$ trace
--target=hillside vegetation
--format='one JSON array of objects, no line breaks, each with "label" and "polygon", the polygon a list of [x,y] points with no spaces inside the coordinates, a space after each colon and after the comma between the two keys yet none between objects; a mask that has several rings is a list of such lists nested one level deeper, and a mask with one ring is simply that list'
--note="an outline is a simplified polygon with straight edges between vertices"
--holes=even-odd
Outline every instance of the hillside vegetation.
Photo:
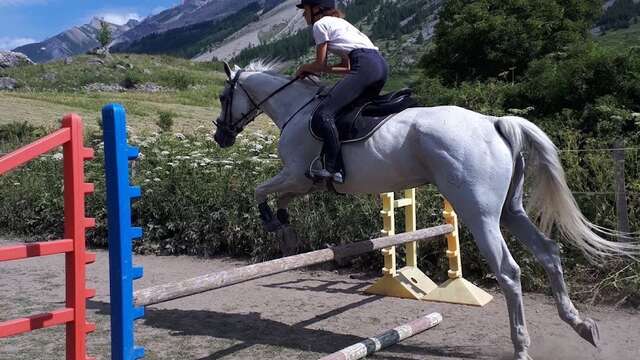
[{"label": "hillside vegetation", "polygon": [[136,130],[155,130],[160,113],[167,112],[174,114],[176,130],[190,132],[198,126],[211,126],[211,121],[217,116],[219,104],[217,98],[226,77],[220,70],[219,63],[194,63],[187,60],[166,56],[116,54],[106,58],[86,55],[75,57],[71,63],[58,62],[0,70],[0,77],[6,76],[16,80],[18,87],[16,91],[0,93],[1,123],[8,123],[15,120],[28,121],[53,127],[62,113],[73,111],[84,115],[89,126],[97,126],[101,107],[108,102],[121,102],[126,106]]}]

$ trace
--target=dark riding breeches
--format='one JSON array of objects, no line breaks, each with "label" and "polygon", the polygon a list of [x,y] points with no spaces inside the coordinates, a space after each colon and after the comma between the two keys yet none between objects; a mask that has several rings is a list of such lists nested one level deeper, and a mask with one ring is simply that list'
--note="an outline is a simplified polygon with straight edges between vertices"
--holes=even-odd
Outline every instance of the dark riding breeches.
[{"label": "dark riding breeches", "polygon": [[337,170],[337,162],[340,151],[340,144],[335,123],[337,114],[346,107],[361,98],[372,98],[378,95],[386,83],[388,72],[388,64],[381,54],[377,50],[369,49],[358,49],[349,53],[351,71],[340,81],[336,85],[318,107],[312,119],[312,125],[315,129],[319,129],[319,135],[324,139],[325,166],[328,171],[334,174]]}]

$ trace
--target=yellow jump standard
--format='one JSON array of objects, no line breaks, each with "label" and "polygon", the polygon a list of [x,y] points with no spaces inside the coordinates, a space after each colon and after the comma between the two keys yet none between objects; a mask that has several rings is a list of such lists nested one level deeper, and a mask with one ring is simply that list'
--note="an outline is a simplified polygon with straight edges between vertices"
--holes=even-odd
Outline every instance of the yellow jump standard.
[{"label": "yellow jump standard", "polygon": [[[483,306],[492,300],[492,296],[461,277],[462,271],[457,217],[450,203],[444,200],[444,213],[445,222],[453,226],[454,231],[446,235],[447,241],[447,249],[446,254],[449,259],[449,280],[440,286],[436,284],[417,267],[417,242],[405,243],[406,265],[403,269],[397,270],[396,261],[396,247],[390,247],[382,250],[384,261],[383,276],[364,292],[372,294],[402,298],[434,301],[479,306]],[[392,235],[396,234],[395,225],[395,208],[405,208],[405,232],[411,232],[416,230],[416,210],[415,189],[411,189],[404,192],[404,198],[396,200],[393,193],[381,194],[383,209],[381,213],[384,225],[383,234]]]}]

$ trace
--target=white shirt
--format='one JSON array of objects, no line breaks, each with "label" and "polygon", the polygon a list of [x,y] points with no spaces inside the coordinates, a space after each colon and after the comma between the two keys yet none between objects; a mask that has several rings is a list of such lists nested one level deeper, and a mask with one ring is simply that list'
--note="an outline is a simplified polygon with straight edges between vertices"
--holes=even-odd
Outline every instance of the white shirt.
[{"label": "white shirt", "polygon": [[341,18],[330,16],[324,16],[313,24],[313,36],[317,46],[328,41],[328,50],[338,55],[348,55],[352,50],[359,49],[373,49],[378,50],[368,37],[347,21]]}]

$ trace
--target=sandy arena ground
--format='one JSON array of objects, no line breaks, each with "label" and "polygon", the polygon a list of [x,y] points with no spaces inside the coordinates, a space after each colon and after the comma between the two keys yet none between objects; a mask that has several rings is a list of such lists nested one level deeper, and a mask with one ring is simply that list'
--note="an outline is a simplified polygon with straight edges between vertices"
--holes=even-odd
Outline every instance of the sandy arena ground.
[{"label": "sandy arena ground", "polygon": [[[501,294],[492,289],[495,300],[484,308],[450,305],[363,295],[361,290],[370,284],[373,279],[327,271],[295,271],[269,277],[148,308],[145,319],[137,322],[137,342],[147,348],[146,359],[315,359],[427,313],[436,311],[443,314],[444,320],[441,325],[379,353],[372,359],[510,359],[512,353],[505,302]],[[557,317],[552,298],[537,294],[525,294],[525,308],[532,341],[531,354],[535,360],[640,360],[640,311],[578,305],[582,313],[598,320],[602,339],[601,349],[596,349],[581,339]],[[64,263],[62,255],[0,264],[0,321],[62,307],[64,300]],[[164,257],[147,256],[136,258],[136,262],[144,266],[145,276],[135,284],[139,288],[243,265],[240,261],[225,259],[206,260],[187,257]],[[89,354],[103,360],[110,359],[109,332],[109,312],[108,257],[106,252],[98,251],[97,262],[88,268],[88,283],[97,287],[97,296],[88,303],[90,321],[97,323],[97,331],[88,337]],[[6,339],[0,339],[0,359],[64,359],[64,328],[57,327]],[[0,246],[10,244],[0,240]]]}]

